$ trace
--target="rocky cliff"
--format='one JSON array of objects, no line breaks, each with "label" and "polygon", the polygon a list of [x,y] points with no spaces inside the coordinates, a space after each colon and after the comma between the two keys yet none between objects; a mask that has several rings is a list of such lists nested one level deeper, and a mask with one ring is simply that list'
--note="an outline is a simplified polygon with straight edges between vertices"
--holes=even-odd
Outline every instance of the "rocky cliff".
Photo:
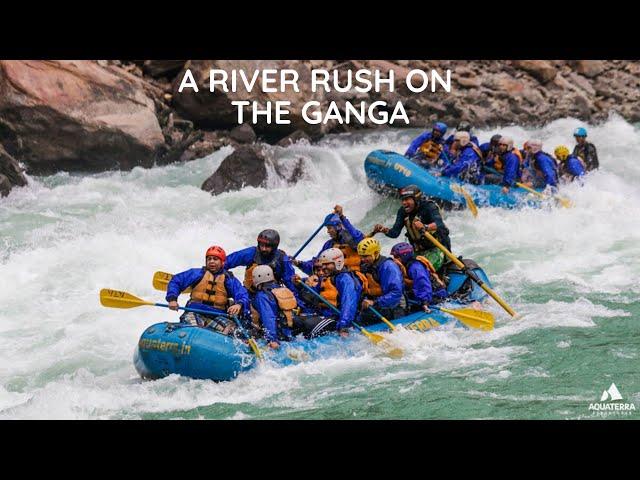
[{"label": "rocky cliff", "polygon": [[[302,105],[309,100],[317,100],[324,106],[333,101],[342,109],[346,102],[382,100],[391,103],[402,100],[413,128],[420,128],[437,119],[452,125],[463,119],[478,127],[512,124],[540,125],[569,115],[593,124],[605,120],[611,112],[616,112],[629,121],[640,121],[640,61],[613,61],[483,60],[474,61],[420,60],[278,61],[166,60],[112,61],[0,61],[0,143],[4,148],[0,160],[0,180],[3,194],[13,185],[22,185],[25,180],[15,160],[23,165],[28,174],[46,174],[58,171],[101,171],[115,168],[124,169],[198,158],[223,146],[260,142],[285,144],[299,137],[316,139],[325,134],[377,126],[331,122],[321,126],[305,124],[300,115]],[[298,94],[269,93],[241,94],[176,92],[186,68],[190,68],[200,86],[207,90],[209,68],[232,69],[290,68],[298,72],[302,91]],[[398,88],[393,92],[371,93],[315,93],[304,90],[312,68],[336,69],[341,77],[349,69],[395,70]],[[259,124],[238,128],[230,102],[235,99],[263,102],[287,99],[291,102],[291,125]],[[412,68],[452,70],[453,89],[451,93],[442,92],[414,94],[402,87],[404,77]]]}]

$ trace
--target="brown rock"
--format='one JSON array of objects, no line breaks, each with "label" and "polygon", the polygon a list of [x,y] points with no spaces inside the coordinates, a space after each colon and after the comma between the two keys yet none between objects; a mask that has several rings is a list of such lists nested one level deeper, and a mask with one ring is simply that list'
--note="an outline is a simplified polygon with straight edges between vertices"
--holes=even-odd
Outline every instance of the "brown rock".
[{"label": "brown rock", "polygon": [[[316,134],[322,130],[322,125],[309,125],[303,119],[301,113],[304,103],[313,100],[322,101],[324,97],[323,89],[315,93],[311,92],[311,70],[307,64],[301,61],[233,60],[200,60],[189,61],[185,67],[190,69],[199,87],[199,92],[195,93],[192,89],[186,89],[181,93],[177,92],[184,75],[183,71],[174,80],[173,102],[178,112],[184,117],[194,121],[199,127],[216,129],[223,128],[232,128],[238,125],[238,116],[237,107],[230,102],[243,100],[256,101],[264,108],[266,102],[288,101],[292,104],[288,107],[290,124],[278,125],[272,117],[272,124],[267,124],[264,116],[258,117],[258,123],[252,126],[257,134],[283,136],[300,129],[309,134]],[[246,92],[245,88],[239,84],[237,92],[226,92],[216,89],[213,93],[209,91],[209,69],[223,69],[231,76],[231,69],[244,70],[250,79],[254,70],[275,69],[294,69],[298,74],[299,93],[293,92],[291,86],[287,87],[285,92],[266,93],[262,91],[262,79],[260,75],[251,93]]]},{"label": "brown rock", "polygon": [[298,129],[297,131],[278,141],[276,145],[283,147],[289,146],[302,140],[310,143],[311,139],[306,133]]},{"label": "brown rock", "polygon": [[512,62],[515,67],[525,71],[535,78],[540,82],[544,84],[553,79],[557,75],[557,70],[549,61],[543,60],[517,60]]},{"label": "brown rock", "polygon": [[589,78],[593,78],[599,75],[604,71],[605,67],[605,62],[598,60],[580,60],[573,62],[573,67],[577,73],[581,74]]},{"label": "brown rock", "polygon": [[156,150],[165,143],[156,117],[154,103],[143,91],[142,81],[116,67],[102,67],[91,61],[0,61],[0,118],[3,124],[0,130],[0,142],[7,138],[18,147],[12,154],[26,165],[29,171],[35,173],[50,173],[61,170],[76,171],[97,171],[114,168],[129,169],[137,165],[150,166],[154,163]]},{"label": "brown rock", "polygon": [[476,77],[468,77],[470,78],[462,77],[455,77],[457,82],[461,87],[466,88],[476,88],[480,87],[481,83],[480,79]]},{"label": "brown rock", "polygon": [[22,169],[14,158],[8,154],[2,145],[0,145],[0,196],[7,196],[12,187],[17,186],[27,186],[27,180],[23,173]]},{"label": "brown rock", "polygon": [[267,170],[265,164],[265,157],[257,147],[253,146],[245,145],[241,146],[223,160],[220,166],[203,184],[201,188],[205,191],[210,192],[215,195],[228,191],[238,190],[246,186],[252,186],[256,187],[263,186],[267,176]]},{"label": "brown rock", "polygon": [[253,129],[250,124],[245,123],[232,129],[229,134],[229,138],[241,144],[249,144],[254,143],[257,139],[256,133]]},{"label": "brown rock", "polygon": [[143,64],[143,72],[155,78],[166,77],[174,78],[184,67],[186,60],[145,60]]}]

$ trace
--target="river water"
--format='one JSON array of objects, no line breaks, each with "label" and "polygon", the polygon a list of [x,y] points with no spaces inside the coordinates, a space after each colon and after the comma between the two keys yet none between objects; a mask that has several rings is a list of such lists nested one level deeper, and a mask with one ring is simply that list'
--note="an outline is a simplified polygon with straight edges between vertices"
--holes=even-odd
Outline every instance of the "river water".
[{"label": "river water", "polygon": [[[515,210],[483,208],[475,220],[467,210],[445,213],[454,252],[474,259],[486,270],[496,290],[522,317],[514,320],[490,300],[485,307],[496,315],[496,329],[489,333],[449,327],[427,333],[400,331],[392,336],[407,353],[401,361],[384,357],[365,342],[359,356],[342,356],[285,367],[263,365],[231,382],[219,383],[171,376],[157,381],[141,381],[133,367],[132,354],[140,334],[152,322],[176,320],[176,314],[160,308],[109,309],[99,306],[98,291],[106,287],[128,291],[148,300],[163,301],[162,295],[151,287],[151,277],[156,270],[174,272],[201,265],[203,252],[211,244],[220,244],[229,252],[254,244],[257,232],[266,227],[280,230],[283,250],[293,254],[338,202],[347,216],[366,233],[376,222],[391,226],[399,201],[381,197],[367,187],[362,163],[368,152],[381,148],[403,152],[416,131],[390,130],[331,136],[314,145],[300,144],[273,152],[282,169],[303,157],[306,167],[305,179],[291,187],[271,176],[267,188],[250,188],[213,197],[198,188],[231,150],[227,147],[203,159],[158,168],[87,175],[60,174],[31,178],[31,184],[0,201],[0,418],[379,419],[565,419],[598,418],[639,418],[640,400],[640,187],[640,130],[614,116],[607,123],[589,128],[590,140],[597,144],[602,169],[590,175],[584,186],[572,185],[563,190],[576,207]],[[476,132],[483,142],[498,131],[511,135],[519,146],[530,136],[543,138],[547,152],[563,141],[573,147],[572,130],[581,124],[573,119],[562,119],[536,130],[513,126]],[[637,408],[626,414],[588,410],[614,382],[624,400]],[[314,255],[326,239],[323,231],[300,257]],[[386,254],[395,241],[379,236]]]}]

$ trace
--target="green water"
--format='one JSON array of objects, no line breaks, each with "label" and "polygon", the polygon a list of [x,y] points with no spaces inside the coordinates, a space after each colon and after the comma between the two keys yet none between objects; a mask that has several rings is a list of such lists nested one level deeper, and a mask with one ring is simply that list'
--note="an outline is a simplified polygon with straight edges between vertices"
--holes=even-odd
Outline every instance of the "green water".
[{"label": "green water", "polygon": [[[164,299],[151,286],[153,271],[179,271],[200,265],[202,252],[212,243],[222,244],[228,252],[254,244],[256,232],[266,227],[279,229],[285,251],[296,251],[337,202],[344,206],[346,215],[366,233],[376,223],[391,225],[399,203],[381,197],[367,187],[362,164],[367,152],[380,148],[403,151],[415,131],[370,132],[327,138],[317,145],[273,149],[273,156],[283,165],[304,158],[306,177],[294,187],[271,178],[267,188],[249,188],[215,197],[198,190],[201,183],[218,165],[229,149],[197,161],[158,168],[80,176],[63,174],[33,179],[31,185],[0,201],[0,267],[4,281],[0,296],[0,418],[251,419],[560,419],[639,418],[640,382],[637,367],[640,356],[640,202],[640,135],[636,128],[615,117],[602,126],[590,128],[590,135],[598,147],[602,168],[581,187],[572,184],[563,193],[574,201],[575,208],[528,210],[481,209],[477,220],[466,211],[447,212],[445,220],[451,232],[453,250],[482,264],[497,291],[522,317],[514,320],[489,299],[484,306],[496,316],[496,328],[491,332],[464,330],[448,325],[428,333],[400,331],[390,337],[406,351],[403,360],[387,359],[363,339],[359,355],[334,357],[283,367],[266,363],[230,382],[218,383],[172,376],[158,381],[141,381],[132,365],[132,352],[143,329],[153,322],[176,320],[173,312],[145,307],[128,310],[105,309],[98,304],[99,288],[118,288],[158,302]],[[578,121],[565,118],[535,132],[518,127],[503,129],[519,143],[531,136],[543,137],[547,150],[569,138]],[[588,409],[593,403],[635,405],[629,416],[608,410],[603,417]],[[301,257],[311,257],[325,241],[323,232],[308,247]],[[623,399],[599,401],[613,383]],[[396,242],[381,237],[384,253]],[[496,131],[482,131],[478,135],[484,140]]]}]

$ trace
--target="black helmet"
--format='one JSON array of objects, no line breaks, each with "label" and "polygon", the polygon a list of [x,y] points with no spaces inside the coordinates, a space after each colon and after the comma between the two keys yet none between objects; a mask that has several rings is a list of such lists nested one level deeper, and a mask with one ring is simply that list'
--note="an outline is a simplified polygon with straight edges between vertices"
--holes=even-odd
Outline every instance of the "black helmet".
[{"label": "black helmet", "polygon": [[419,189],[417,185],[412,184],[404,187],[399,190],[399,194],[401,199],[409,197],[413,197],[417,201],[422,194],[421,190]]},{"label": "black helmet", "polygon": [[271,229],[267,229],[260,232],[257,239],[258,243],[262,243],[274,248],[278,248],[280,242],[280,238],[279,233],[275,230]]},{"label": "black helmet", "polygon": [[491,145],[496,145],[501,140],[502,136],[500,134],[496,134],[491,137],[490,142]]},{"label": "black helmet", "polygon": [[463,131],[470,132],[472,127],[470,123],[466,121],[460,121],[456,128],[456,131]]}]

